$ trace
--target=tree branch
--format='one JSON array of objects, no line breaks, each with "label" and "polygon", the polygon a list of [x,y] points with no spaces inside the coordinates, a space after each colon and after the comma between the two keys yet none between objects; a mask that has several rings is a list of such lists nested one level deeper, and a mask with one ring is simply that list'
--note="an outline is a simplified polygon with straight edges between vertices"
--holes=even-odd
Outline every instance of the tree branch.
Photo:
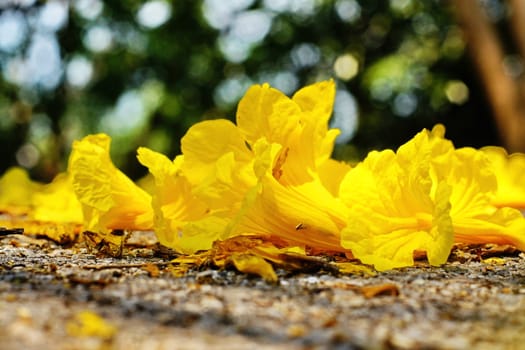
[{"label": "tree branch", "polygon": [[453,0],[452,2],[457,19],[463,30],[467,43],[470,55],[479,73],[494,114],[500,137],[504,145],[509,152],[525,151],[525,107],[522,101],[519,86],[512,78],[505,73],[503,65],[504,52],[495,30],[486,17],[476,0]]}]

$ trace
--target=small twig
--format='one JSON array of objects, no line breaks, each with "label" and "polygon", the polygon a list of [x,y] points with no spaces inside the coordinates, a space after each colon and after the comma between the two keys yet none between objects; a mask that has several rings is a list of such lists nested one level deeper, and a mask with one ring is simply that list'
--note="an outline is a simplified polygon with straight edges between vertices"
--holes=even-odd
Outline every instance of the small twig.
[{"label": "small twig", "polygon": [[22,228],[16,228],[8,229],[4,227],[0,227],[0,236],[5,236],[15,234],[22,234],[24,233],[24,229]]},{"label": "small twig", "polygon": [[146,262],[142,263],[138,263],[116,264],[106,264],[100,265],[102,264],[92,265],[83,265],[82,267],[83,269],[100,270],[112,268],[126,268],[143,267],[148,265],[163,266],[167,266],[173,263],[171,262]]}]

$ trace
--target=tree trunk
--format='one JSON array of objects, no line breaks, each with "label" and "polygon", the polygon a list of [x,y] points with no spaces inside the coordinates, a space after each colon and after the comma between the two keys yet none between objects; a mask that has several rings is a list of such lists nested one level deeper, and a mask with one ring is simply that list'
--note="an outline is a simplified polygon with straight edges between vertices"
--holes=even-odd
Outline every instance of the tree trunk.
[{"label": "tree trunk", "polygon": [[[464,33],[470,55],[477,69],[489,100],[502,142],[509,152],[525,152],[525,103],[519,81],[515,80],[505,72],[503,61],[505,55],[500,41],[493,26],[480,7],[477,0],[452,0],[455,15]],[[520,32],[516,40],[523,41],[520,45],[525,49],[525,31],[520,30],[525,23],[517,23],[516,30]],[[515,10],[514,15],[520,19],[525,13],[523,5],[518,5]],[[512,1],[524,4],[522,0]]]}]

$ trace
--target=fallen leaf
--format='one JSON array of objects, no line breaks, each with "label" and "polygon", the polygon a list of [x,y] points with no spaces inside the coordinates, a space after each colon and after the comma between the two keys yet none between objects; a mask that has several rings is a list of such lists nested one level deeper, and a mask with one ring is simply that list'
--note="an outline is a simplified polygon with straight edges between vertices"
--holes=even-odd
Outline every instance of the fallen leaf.
[{"label": "fallen leaf", "polygon": [[338,269],[340,273],[345,274],[352,274],[365,275],[371,277],[375,276],[376,274],[375,270],[367,266],[360,264],[349,262],[335,262],[337,263],[333,263]]},{"label": "fallen leaf", "polygon": [[159,276],[160,274],[160,270],[157,264],[147,263],[141,268],[144,270],[148,272],[149,276],[155,278]]},{"label": "fallen leaf", "polygon": [[271,264],[259,256],[248,254],[233,254],[231,258],[234,265],[239,271],[244,273],[255,274],[263,278],[269,282],[276,282],[278,278]]},{"label": "fallen leaf", "polygon": [[30,236],[44,236],[60,244],[68,244],[77,241],[81,229],[81,225],[72,223],[66,223],[44,222],[32,220],[28,220],[23,217],[9,217],[0,219],[0,226],[5,226],[7,231],[11,233],[3,233],[0,230],[0,234],[18,234],[23,233]]},{"label": "fallen leaf", "polygon": [[367,298],[371,298],[379,296],[399,296],[399,289],[397,285],[389,283],[384,283],[386,284],[364,286],[360,288],[361,293]]},{"label": "fallen leaf", "polygon": [[497,257],[492,257],[490,258],[485,259],[481,260],[486,264],[495,265],[505,265],[506,261],[505,259]]}]

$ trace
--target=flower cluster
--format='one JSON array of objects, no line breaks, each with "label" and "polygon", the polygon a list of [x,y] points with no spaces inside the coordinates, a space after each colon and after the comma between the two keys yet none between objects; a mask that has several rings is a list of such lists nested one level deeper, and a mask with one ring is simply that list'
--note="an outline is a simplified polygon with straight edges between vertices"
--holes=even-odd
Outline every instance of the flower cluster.
[{"label": "flower cluster", "polygon": [[[415,252],[425,252],[430,265],[440,265],[446,261],[454,243],[486,243],[509,244],[525,251],[525,219],[519,209],[525,209],[525,154],[507,155],[502,148],[457,148],[444,137],[444,127],[438,124],[430,131],[425,129],[396,150],[372,151],[364,160],[353,166],[330,158],[338,130],[328,128],[336,87],[331,80],[304,87],[290,98],[266,84],[252,86],[239,103],[235,123],[223,119],[203,121],[191,127],[181,141],[182,154],[173,159],[143,147],[138,149],[138,161],[148,168],[153,184],[145,191],[115,167],[109,157],[110,137],[104,134],[90,135],[74,143],[67,172],[48,185],[27,186],[30,180],[18,170],[6,173],[0,184],[0,211],[15,214],[25,213],[38,220],[82,222],[83,230],[103,234],[115,229],[154,230],[160,243],[183,254],[192,254],[213,249],[214,243],[246,236],[272,243],[274,248],[250,248],[246,251],[259,251],[259,258],[236,251],[232,260],[237,267],[249,271],[261,266],[261,251],[274,252],[289,248],[302,255],[308,252],[343,253],[381,270],[413,265]],[[68,208],[49,207],[58,203],[68,203]],[[8,190],[14,185],[21,191]],[[46,200],[46,196],[54,196],[55,200]]]}]

